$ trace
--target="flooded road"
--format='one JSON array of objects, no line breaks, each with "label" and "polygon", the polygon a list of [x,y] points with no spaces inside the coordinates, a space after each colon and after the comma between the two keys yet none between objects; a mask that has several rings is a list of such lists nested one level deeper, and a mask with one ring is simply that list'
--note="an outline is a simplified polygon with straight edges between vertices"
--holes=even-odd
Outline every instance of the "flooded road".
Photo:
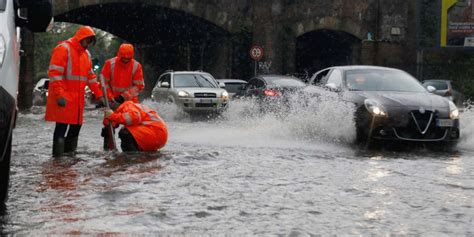
[{"label": "flooded road", "polygon": [[[78,153],[75,157],[50,158],[54,125],[43,121],[44,108],[34,107],[31,113],[20,114],[14,133],[11,190],[7,208],[0,220],[0,233],[25,235],[104,234],[154,234],[187,235],[200,234],[223,235],[286,235],[337,234],[474,235],[474,121],[474,112],[468,111],[462,114],[462,140],[454,151],[436,152],[421,148],[400,151],[364,150],[352,145],[354,135],[352,119],[345,115],[348,108],[321,105],[319,112],[304,110],[285,117],[248,115],[246,103],[236,104],[220,118],[209,121],[195,120],[179,113],[175,108],[149,102],[167,122],[170,135],[168,143],[162,151],[152,154],[110,154],[102,151],[101,126],[101,111],[87,111],[79,142]],[[343,115],[327,117],[333,112]]]}]

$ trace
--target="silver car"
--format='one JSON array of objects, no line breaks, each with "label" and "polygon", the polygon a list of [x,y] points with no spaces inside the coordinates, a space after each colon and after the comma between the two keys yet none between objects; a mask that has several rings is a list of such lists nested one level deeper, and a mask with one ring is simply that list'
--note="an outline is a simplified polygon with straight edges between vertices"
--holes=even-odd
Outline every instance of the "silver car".
[{"label": "silver car", "polygon": [[436,89],[432,93],[442,96],[452,101],[456,106],[461,107],[463,106],[464,97],[465,96],[456,89],[460,88],[456,86],[454,82],[450,80],[440,79],[432,79],[428,80],[425,80],[421,82],[424,87],[427,88],[428,86],[432,86]]},{"label": "silver car", "polygon": [[152,92],[151,96],[154,101],[175,103],[180,108],[186,112],[221,112],[226,106],[229,100],[229,93],[224,89],[221,88],[226,86],[225,85],[216,81],[213,76],[206,72],[194,71],[169,71],[162,74],[159,78]]}]

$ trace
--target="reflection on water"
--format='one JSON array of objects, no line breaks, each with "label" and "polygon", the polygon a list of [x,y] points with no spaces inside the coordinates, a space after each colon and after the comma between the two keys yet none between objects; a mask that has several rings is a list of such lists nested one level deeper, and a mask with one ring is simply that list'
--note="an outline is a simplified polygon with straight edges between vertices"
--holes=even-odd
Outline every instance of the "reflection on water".
[{"label": "reflection on water", "polygon": [[[86,111],[86,119],[79,139],[78,154],[74,157],[50,158],[53,124],[43,122],[43,110],[35,106],[34,113],[20,115],[14,137],[11,193],[6,212],[0,218],[0,233],[24,235],[123,235],[138,234],[181,235],[334,235],[346,234],[353,235],[472,235],[474,214],[472,200],[474,196],[474,150],[471,142],[472,126],[468,121],[463,122],[463,140],[455,151],[435,151],[422,147],[411,149],[364,149],[351,145],[354,137],[352,117],[344,116],[352,109],[346,105],[312,104],[306,105],[285,116],[247,114],[250,102],[235,103],[220,117],[208,120],[191,118],[178,112],[176,108],[147,101],[167,122],[170,131],[168,144],[162,151],[155,153],[107,153],[102,151],[101,124],[101,111]],[[329,118],[320,114],[319,110],[335,115]],[[471,116],[469,111],[462,116]]]}]

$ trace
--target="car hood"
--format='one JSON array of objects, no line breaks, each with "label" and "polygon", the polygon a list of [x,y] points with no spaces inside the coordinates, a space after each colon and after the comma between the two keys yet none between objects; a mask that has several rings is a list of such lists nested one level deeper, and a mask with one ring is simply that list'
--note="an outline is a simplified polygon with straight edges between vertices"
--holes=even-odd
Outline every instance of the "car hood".
[{"label": "car hood", "polygon": [[385,107],[422,107],[428,109],[435,108],[439,109],[444,108],[449,108],[448,100],[440,96],[434,94],[428,93],[399,92],[391,92],[387,91],[381,92],[368,92],[352,91],[344,94],[344,100],[355,102],[358,104],[363,104],[365,99],[371,99],[376,101],[380,103]]}]

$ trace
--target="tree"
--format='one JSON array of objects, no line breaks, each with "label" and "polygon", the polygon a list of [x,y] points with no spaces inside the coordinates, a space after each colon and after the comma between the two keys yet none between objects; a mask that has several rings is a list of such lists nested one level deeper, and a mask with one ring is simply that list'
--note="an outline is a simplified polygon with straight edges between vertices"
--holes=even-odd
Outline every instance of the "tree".
[{"label": "tree", "polygon": [[[80,26],[75,24],[65,23],[54,23],[52,30],[50,32],[42,33],[36,33],[35,37],[35,82],[42,78],[48,78],[47,72],[51,56],[52,50],[57,46],[59,42],[66,40],[74,35]],[[109,58],[114,57],[122,40],[106,32],[99,29],[94,29],[97,38],[96,45],[90,48],[90,52],[93,58],[97,58],[100,65],[103,65],[105,60]]]}]

